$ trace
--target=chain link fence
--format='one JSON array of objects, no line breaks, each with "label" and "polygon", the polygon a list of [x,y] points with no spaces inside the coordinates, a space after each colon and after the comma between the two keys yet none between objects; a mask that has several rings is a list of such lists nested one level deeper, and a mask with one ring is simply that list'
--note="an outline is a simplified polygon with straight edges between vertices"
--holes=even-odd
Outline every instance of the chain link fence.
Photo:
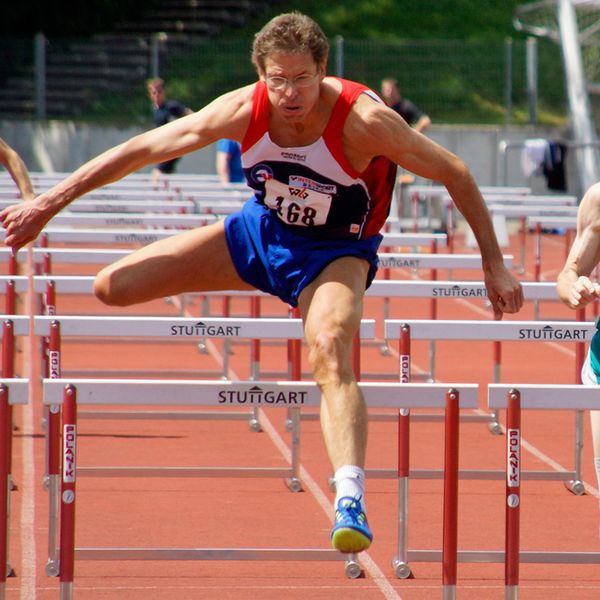
[{"label": "chain link fence", "polygon": [[[150,122],[151,112],[144,79],[158,75],[167,81],[167,95],[196,110],[225,91],[253,82],[257,78],[250,60],[251,39],[245,36],[233,39],[188,39],[183,43],[158,34],[154,36],[115,36],[82,40],[36,38],[37,42],[4,38],[0,42],[0,54],[8,59],[0,62],[0,118],[24,117],[81,119],[99,122]],[[404,94],[431,116],[435,124],[476,123],[480,124],[541,123],[557,125],[565,121],[566,109],[562,61],[558,45],[548,40],[532,40],[536,51],[529,58],[526,39],[486,42],[441,40],[374,41],[376,40],[333,39],[328,72],[362,82],[377,90],[382,77],[396,77]]]}]

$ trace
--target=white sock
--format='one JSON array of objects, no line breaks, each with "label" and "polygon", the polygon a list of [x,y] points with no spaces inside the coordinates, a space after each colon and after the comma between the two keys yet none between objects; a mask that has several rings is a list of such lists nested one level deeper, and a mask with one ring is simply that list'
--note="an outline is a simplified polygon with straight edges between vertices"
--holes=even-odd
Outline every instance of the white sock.
[{"label": "white sock", "polygon": [[357,466],[351,465],[344,465],[335,471],[334,478],[336,489],[335,506],[337,506],[339,500],[344,497],[349,497],[354,498],[360,501],[363,511],[365,511],[364,499],[365,485],[365,474],[363,469]]},{"label": "white sock", "polygon": [[600,491],[600,457],[595,457],[594,460],[595,470],[597,478],[598,484],[598,488]]}]

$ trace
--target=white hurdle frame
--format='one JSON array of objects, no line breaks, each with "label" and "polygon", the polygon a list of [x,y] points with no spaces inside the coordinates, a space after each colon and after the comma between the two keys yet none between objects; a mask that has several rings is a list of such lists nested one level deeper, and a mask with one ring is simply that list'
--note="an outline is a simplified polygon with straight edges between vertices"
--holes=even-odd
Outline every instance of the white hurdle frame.
[{"label": "white hurdle frame", "polygon": [[[60,558],[56,566],[60,577],[60,600],[72,600],[75,559],[102,560],[345,560],[345,574],[352,579],[360,576],[362,570],[355,554],[343,555],[334,550],[316,549],[232,548],[75,548],[74,529],[76,494],[76,480],[81,471],[77,464],[77,404],[142,404],[163,405],[172,403],[171,398],[177,398],[177,404],[190,405],[227,406],[242,394],[247,395],[259,387],[261,403],[297,409],[301,406],[319,406],[320,392],[314,382],[230,382],[131,380],[92,380],[46,379],[43,383],[45,404],[61,412],[63,436],[62,448],[61,515]],[[444,488],[444,539],[441,554],[443,565],[443,600],[455,599],[457,530],[459,409],[476,407],[478,386],[473,384],[400,384],[374,382],[360,384],[368,406],[403,409],[421,407],[446,408],[448,416],[445,435],[446,477]],[[400,488],[405,484],[399,467],[398,476]],[[402,529],[401,519],[406,516],[399,514],[399,533]],[[59,443],[57,434],[53,443]],[[440,558],[439,551],[433,560]]]},{"label": "white hurdle frame", "polygon": [[537,385],[517,383],[513,384],[493,384],[488,387],[488,406],[496,410],[507,409],[507,421],[506,472],[506,488],[505,505],[506,523],[505,552],[491,553],[497,562],[505,561],[505,599],[510,600],[518,600],[519,568],[520,563],[571,564],[600,564],[600,552],[586,552],[520,551],[520,517],[521,503],[520,482],[523,472],[521,468],[521,410],[574,410],[581,411],[598,409],[598,390],[597,386],[571,385]]},{"label": "white hurdle frame", "polygon": [[[173,317],[65,316],[35,316],[34,325],[34,334],[49,339],[48,348],[49,379],[58,379],[62,376],[61,343],[62,338],[71,336],[84,337],[143,338],[188,340],[196,337],[229,338],[250,338],[298,339],[304,336],[302,319],[266,319],[189,318]],[[58,517],[59,458],[57,447],[50,441],[58,426],[59,412],[51,407],[48,413],[47,426],[47,472],[45,478],[45,486],[49,493],[49,522],[47,574],[52,575],[56,574],[57,554],[56,544]],[[226,471],[229,476],[247,477],[255,474],[274,477],[287,476],[286,483],[291,491],[296,492],[302,489],[299,474],[299,452],[300,442],[299,427],[300,415],[297,411],[291,417],[292,458],[290,470],[230,468]],[[86,416],[94,418],[165,418],[192,419],[223,418],[213,413],[155,413],[143,414],[136,410],[136,414],[91,413]],[[361,322],[357,338],[372,339],[375,332],[375,321],[366,319]],[[257,431],[261,429],[256,410],[252,407],[252,413],[239,413],[229,418],[250,419],[250,428]],[[172,471],[167,467],[144,472],[154,476]],[[354,365],[356,370],[360,344],[354,343]],[[200,475],[203,469],[193,469],[187,476]],[[177,476],[182,476],[182,470],[176,470]],[[99,475],[106,476],[107,472],[103,470]],[[214,469],[209,469],[210,474],[215,474]],[[180,335],[173,333],[173,327]]]},{"label": "white hurdle frame", "polygon": [[[514,321],[424,320],[388,320],[384,325],[387,337],[409,344],[411,340],[446,340],[538,342],[542,341],[588,343],[596,331],[595,323],[572,321]],[[559,480],[564,482],[566,488],[577,496],[583,494],[584,486],[581,477],[581,455],[583,444],[583,424],[581,411],[575,411],[575,445],[573,470],[557,473],[543,471],[524,472],[524,478],[540,480]],[[410,380],[410,348],[400,347],[400,361],[401,377]],[[498,471],[480,471],[474,470],[460,475],[473,479],[500,479],[503,475]],[[414,477],[429,478],[434,477],[434,471],[414,472]],[[574,372],[578,373],[582,365],[578,365]]]}]

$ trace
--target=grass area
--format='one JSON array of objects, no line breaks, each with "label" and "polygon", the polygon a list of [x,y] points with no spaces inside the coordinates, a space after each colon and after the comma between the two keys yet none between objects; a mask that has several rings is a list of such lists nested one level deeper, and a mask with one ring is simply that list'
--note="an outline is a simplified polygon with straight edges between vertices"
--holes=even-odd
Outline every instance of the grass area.
[{"label": "grass area", "polygon": [[[503,124],[507,118],[507,39],[512,38],[512,71],[510,97],[510,122],[527,124],[529,117],[526,91],[525,36],[514,29],[512,22],[514,10],[521,2],[513,0],[411,0],[305,0],[301,3],[276,0],[271,8],[244,28],[225,31],[219,38],[200,43],[184,55],[171,52],[161,64],[161,74],[168,82],[168,94],[193,108],[199,108],[223,92],[253,81],[255,74],[249,58],[253,34],[271,17],[282,12],[297,9],[317,19],[332,42],[329,72],[336,73],[336,40],[340,35],[344,41],[344,75],[378,89],[381,78],[392,75],[397,78],[406,96],[431,115],[435,123],[460,124],[464,123]],[[538,123],[544,125],[565,124],[565,97],[560,49],[552,42],[540,38],[538,42]],[[125,99],[111,94],[95,102],[91,119],[104,121],[119,113],[122,119],[149,121],[150,113],[143,86],[136,85]]]}]

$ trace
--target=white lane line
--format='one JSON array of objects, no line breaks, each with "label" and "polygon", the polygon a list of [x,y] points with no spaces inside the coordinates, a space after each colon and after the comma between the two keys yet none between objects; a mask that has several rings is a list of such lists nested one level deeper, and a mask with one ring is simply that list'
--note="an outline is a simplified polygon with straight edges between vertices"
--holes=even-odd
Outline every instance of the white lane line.
[{"label": "white lane line", "polygon": [[[35,484],[34,419],[33,403],[35,386],[34,382],[37,375],[34,371],[35,362],[34,357],[36,350],[35,337],[31,333],[27,337],[28,375],[29,380],[28,389],[28,403],[23,406],[22,419],[22,463],[21,502],[21,550],[22,554],[20,580],[20,600],[33,600],[37,597],[36,582],[37,575],[36,568],[37,561],[35,527],[35,503],[37,488]],[[33,251],[33,245],[29,244],[27,248],[27,260],[28,286],[27,297],[30,332],[33,332],[35,298],[33,279],[34,268]]]},{"label": "white lane line", "polygon": [[33,408],[31,402],[23,406],[22,465],[22,480],[20,488],[21,500],[21,541],[22,557],[19,577],[21,584],[21,591],[20,596],[21,600],[34,600],[36,596],[36,565],[37,561],[35,539],[35,495],[36,491],[35,480],[35,470],[33,433]]}]

